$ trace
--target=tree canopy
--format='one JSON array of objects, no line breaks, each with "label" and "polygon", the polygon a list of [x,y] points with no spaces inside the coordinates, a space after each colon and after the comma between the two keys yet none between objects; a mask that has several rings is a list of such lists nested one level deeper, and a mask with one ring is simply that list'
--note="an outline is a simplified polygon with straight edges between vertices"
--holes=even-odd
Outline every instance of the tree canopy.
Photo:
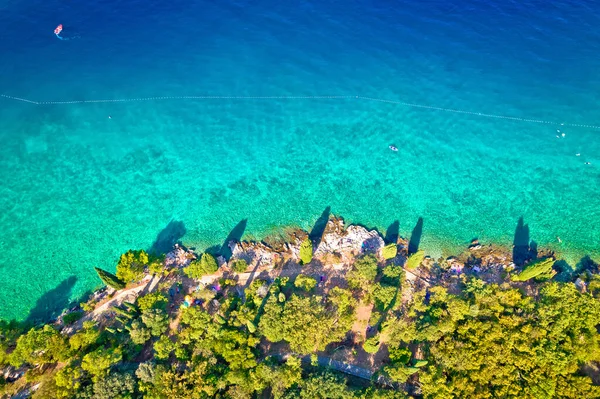
[{"label": "tree canopy", "polygon": [[184,270],[186,275],[191,278],[199,279],[203,276],[215,273],[218,269],[218,265],[216,259],[212,255],[208,253],[204,253],[199,260],[196,260],[190,263]]},{"label": "tree canopy", "polygon": [[[589,295],[580,293],[573,284],[550,283],[541,288],[539,300],[535,301],[513,288],[488,284],[475,280],[468,283],[463,295],[453,295],[440,286],[417,294],[406,316],[390,319],[384,328],[389,338],[391,353],[405,345],[418,343],[427,354],[428,364],[420,374],[424,398],[476,398],[503,397],[507,398],[598,397],[600,391],[589,378],[580,373],[580,365],[600,358],[600,339],[596,328],[600,323],[600,303]],[[406,372],[400,379],[407,378]],[[390,368],[389,375],[394,377]]]}]

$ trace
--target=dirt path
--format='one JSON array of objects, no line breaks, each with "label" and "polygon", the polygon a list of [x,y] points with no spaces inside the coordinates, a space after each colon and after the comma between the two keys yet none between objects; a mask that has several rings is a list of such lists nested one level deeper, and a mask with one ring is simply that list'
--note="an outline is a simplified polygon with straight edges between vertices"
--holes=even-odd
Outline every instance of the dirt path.
[{"label": "dirt path", "polygon": [[154,276],[144,284],[139,285],[125,290],[118,291],[114,297],[97,307],[91,312],[87,314],[82,318],[70,326],[63,328],[62,332],[68,335],[70,335],[81,329],[85,321],[92,320],[97,320],[101,315],[112,307],[121,305],[125,301],[133,303],[142,291],[151,292],[156,288],[162,276]]},{"label": "dirt path", "polygon": [[356,319],[352,327],[352,331],[362,336],[362,337],[366,337],[367,331],[367,327],[371,316],[373,305],[371,304],[360,304],[356,309]]}]

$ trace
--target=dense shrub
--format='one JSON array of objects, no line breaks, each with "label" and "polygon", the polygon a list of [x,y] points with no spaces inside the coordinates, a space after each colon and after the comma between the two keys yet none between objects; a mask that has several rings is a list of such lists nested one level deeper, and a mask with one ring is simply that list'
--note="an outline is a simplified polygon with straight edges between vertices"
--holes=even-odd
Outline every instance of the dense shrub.
[{"label": "dense shrub", "polygon": [[363,349],[368,353],[372,354],[376,353],[379,349],[380,345],[379,337],[378,336],[374,336],[374,337],[369,338],[365,341],[363,345]]},{"label": "dense shrub", "polygon": [[231,268],[234,272],[239,273],[243,273],[247,270],[248,266],[247,262],[243,259],[237,259],[231,262]]},{"label": "dense shrub", "polygon": [[299,274],[296,278],[294,282],[294,286],[308,292],[312,290],[317,284],[317,282],[314,278],[301,274]]},{"label": "dense shrub", "polygon": [[75,311],[73,312],[67,313],[63,318],[63,322],[65,325],[69,325],[82,318],[85,314],[83,311]]}]

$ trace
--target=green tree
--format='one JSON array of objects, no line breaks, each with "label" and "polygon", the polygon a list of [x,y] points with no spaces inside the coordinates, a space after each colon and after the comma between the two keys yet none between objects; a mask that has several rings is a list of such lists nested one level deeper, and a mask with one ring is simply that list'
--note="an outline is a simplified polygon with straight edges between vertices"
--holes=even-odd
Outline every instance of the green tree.
[{"label": "green tree", "polygon": [[68,398],[73,396],[81,387],[82,372],[81,368],[73,365],[69,365],[64,367],[57,372],[54,377],[54,381],[57,387],[56,394],[57,398]]},{"label": "green tree", "polygon": [[174,342],[166,335],[162,335],[154,344],[155,357],[158,359],[168,359],[171,353],[175,350],[176,346]]},{"label": "green tree", "polygon": [[398,390],[387,389],[383,389],[374,387],[370,387],[364,390],[356,391],[354,395],[356,399],[407,399],[407,395],[403,392]]},{"label": "green tree", "polygon": [[159,336],[165,332],[168,328],[169,324],[168,315],[163,311],[159,309],[148,309],[142,313],[141,319],[146,326],[150,329],[150,333],[154,336]]},{"label": "green tree", "polygon": [[374,255],[366,255],[366,256],[356,259],[351,270],[347,274],[347,279],[349,287],[353,289],[359,289],[368,295],[371,293],[373,287],[374,281],[378,271],[377,260]]},{"label": "green tree", "polygon": [[382,312],[387,311],[389,307],[395,299],[398,291],[397,287],[379,284],[376,284],[373,292],[373,296],[375,300],[375,305],[378,310]]},{"label": "green tree", "polygon": [[301,382],[302,380],[302,372],[300,359],[299,359],[290,355],[283,366],[270,365],[263,363],[259,364],[256,369],[256,377],[259,381],[258,391],[262,391],[266,387],[270,387],[272,396],[274,399],[278,399],[282,397],[287,389]]},{"label": "green tree", "polygon": [[400,286],[404,275],[404,272],[402,267],[398,265],[387,265],[383,270],[383,275],[380,283],[393,286]]},{"label": "green tree", "polygon": [[243,273],[247,270],[248,266],[246,260],[242,259],[237,259],[231,262],[231,269],[236,273]]},{"label": "green tree", "polygon": [[126,285],[124,281],[123,281],[113,274],[106,271],[95,266],[94,268],[103,283],[110,287],[116,289],[114,290],[119,290],[124,289]]},{"label": "green tree", "polygon": [[354,397],[348,389],[345,380],[329,372],[319,374],[315,374],[302,381],[300,385],[299,398],[302,399],[349,399]]},{"label": "green tree", "polygon": [[139,319],[135,319],[128,328],[130,337],[133,343],[138,345],[142,345],[146,343],[151,337],[151,330],[144,325]]},{"label": "green tree", "polygon": [[387,245],[383,248],[382,253],[383,257],[387,260],[395,258],[397,254],[397,245],[394,243],[392,243]]},{"label": "green tree", "polygon": [[101,379],[93,385],[94,399],[130,399],[136,397],[136,393],[137,383],[131,374],[127,373],[112,373],[106,377]]},{"label": "green tree", "polygon": [[424,251],[423,250],[419,250],[413,254],[409,256],[404,267],[408,270],[413,270],[420,266],[424,259],[425,255]]},{"label": "green tree", "polygon": [[339,317],[344,318],[349,320],[350,324],[354,322],[355,314],[355,309],[357,305],[357,301],[353,296],[351,291],[337,287],[333,287],[328,294],[328,301],[336,307],[336,312]]},{"label": "green tree", "polygon": [[[319,350],[324,350],[327,345],[340,339],[346,334],[346,330],[336,329],[334,323],[335,315],[328,312],[321,301],[321,297],[315,296],[305,298],[292,295],[290,299],[286,301],[282,316],[284,332],[284,339],[289,342],[291,350],[298,353],[307,354]],[[310,330],[310,334],[305,333]]]},{"label": "green tree", "polygon": [[137,251],[129,250],[129,251],[121,255],[120,259],[117,265],[117,269],[116,276],[121,280],[127,283],[140,281],[143,276],[144,269],[149,263],[149,255],[143,250]]},{"label": "green tree", "polygon": [[[10,358],[8,351],[13,349],[15,345],[17,340],[24,332],[24,325],[15,321],[16,320],[8,321],[0,320],[0,366],[7,364],[9,362]],[[3,380],[0,377],[0,388]]]},{"label": "green tree", "polygon": [[368,338],[363,344],[363,349],[368,353],[372,354],[377,353],[380,347],[380,340],[378,336],[373,336],[375,337]]},{"label": "green tree", "polygon": [[311,238],[307,238],[301,243],[300,247],[299,252],[300,259],[302,264],[308,264],[312,261],[313,253],[313,248],[312,241],[309,239]]},{"label": "green tree", "polygon": [[218,265],[216,259],[210,254],[204,253],[199,260],[196,260],[192,262],[184,269],[184,273],[190,278],[199,279],[205,275],[208,275],[216,273],[218,269]]},{"label": "green tree", "polygon": [[83,324],[83,328],[69,338],[69,344],[72,350],[77,351],[84,351],[89,347],[97,343],[101,334],[97,327],[95,322],[91,321],[85,321]]},{"label": "green tree", "polygon": [[70,325],[84,317],[85,313],[86,312],[80,311],[75,311],[67,313],[63,316],[62,320],[65,326],[66,325]]},{"label": "green tree", "polygon": [[420,345],[429,356],[427,365],[412,369],[403,362],[394,361],[384,370],[390,378],[399,381],[418,371],[424,398],[487,398],[494,397],[531,399],[559,397],[564,398],[599,397],[600,388],[593,386],[591,379],[580,374],[580,365],[600,358],[600,336],[595,328],[600,322],[600,303],[590,295],[580,293],[573,284],[548,283],[541,287],[537,301],[516,289],[490,284],[469,282],[464,293],[451,296],[444,287],[430,287],[428,292],[415,292],[412,304],[400,318],[390,318],[384,327],[391,355],[399,345]]},{"label": "green tree", "polygon": [[552,268],[555,261],[551,258],[546,258],[535,261],[529,264],[519,273],[510,277],[514,281],[525,281],[529,280],[533,278],[550,278],[557,273]]},{"label": "green tree", "polygon": [[114,348],[106,349],[101,347],[87,354],[83,357],[81,367],[91,375],[94,382],[97,382],[106,376],[112,366],[118,363],[122,360],[122,352],[121,348]]},{"label": "green tree", "polygon": [[386,376],[393,381],[399,383],[405,383],[408,378],[418,372],[419,372],[419,368],[406,366],[402,365],[396,364],[394,365],[384,367],[383,371]]},{"label": "green tree", "polygon": [[263,335],[270,341],[275,343],[281,341],[285,338],[285,333],[283,315],[284,305],[273,295],[271,295],[264,306],[264,311],[259,323],[259,332]]},{"label": "green tree", "polygon": [[167,297],[162,293],[157,291],[155,292],[149,293],[145,295],[138,297],[136,302],[141,312],[143,312],[149,309],[158,309],[165,310],[168,302]]},{"label": "green tree", "polygon": [[299,288],[307,292],[309,292],[313,289],[314,289],[317,284],[317,282],[314,278],[301,274],[299,274],[296,278],[294,282],[295,287]]},{"label": "green tree", "polygon": [[18,367],[25,363],[35,366],[51,363],[64,360],[69,356],[69,351],[64,349],[68,347],[67,345],[66,338],[48,324],[40,328],[35,328],[31,329],[25,334],[19,337],[16,342],[16,347],[11,354],[9,359],[11,365]]}]

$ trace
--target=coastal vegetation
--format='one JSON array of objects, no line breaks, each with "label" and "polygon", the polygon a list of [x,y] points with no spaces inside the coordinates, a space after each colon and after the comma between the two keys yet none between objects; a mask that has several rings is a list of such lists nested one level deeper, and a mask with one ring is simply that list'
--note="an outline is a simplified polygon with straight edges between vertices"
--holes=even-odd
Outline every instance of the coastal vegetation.
[{"label": "coastal vegetation", "polygon": [[426,398],[600,398],[600,277],[597,265],[590,259],[558,279],[561,264],[551,252],[537,258],[534,254],[517,267],[508,252],[492,246],[471,248],[456,257],[432,259],[421,249],[409,250],[409,241],[400,237],[387,245],[378,234],[356,227],[347,228],[334,217],[321,234],[328,235],[328,240],[310,240],[304,232],[294,232],[280,249],[261,243],[231,242],[233,250],[228,259],[218,253],[196,253],[179,245],[164,256],[151,255],[141,250],[124,253],[116,265],[116,274],[95,268],[106,288],[96,292],[79,308],[67,312],[58,319],[45,325],[0,321],[0,397],[9,397],[17,393],[31,398],[138,398],[169,399],[182,398],[389,399],[413,397]]}]

